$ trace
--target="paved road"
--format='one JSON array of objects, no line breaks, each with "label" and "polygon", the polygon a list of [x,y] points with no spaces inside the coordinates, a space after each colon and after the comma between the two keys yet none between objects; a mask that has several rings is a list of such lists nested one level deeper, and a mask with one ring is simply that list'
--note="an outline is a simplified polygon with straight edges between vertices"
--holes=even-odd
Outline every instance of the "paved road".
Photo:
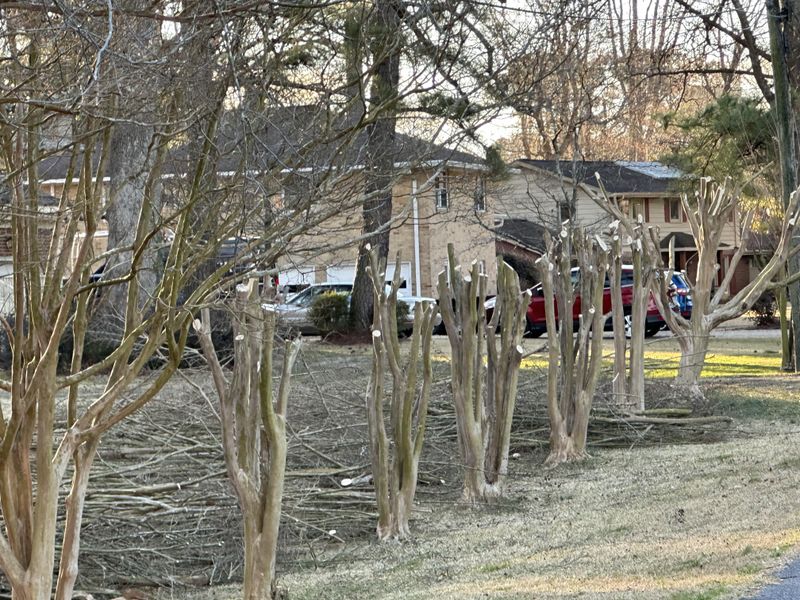
[{"label": "paved road", "polygon": [[752,596],[747,600],[795,600],[800,599],[800,558],[797,558],[781,570],[777,575],[779,581],[764,587],[760,592]]}]

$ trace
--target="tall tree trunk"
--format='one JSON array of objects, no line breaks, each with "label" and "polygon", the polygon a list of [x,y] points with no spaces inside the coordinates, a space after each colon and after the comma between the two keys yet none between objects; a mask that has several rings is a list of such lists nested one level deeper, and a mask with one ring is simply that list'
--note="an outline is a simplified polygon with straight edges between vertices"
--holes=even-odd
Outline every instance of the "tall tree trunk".
[{"label": "tall tree trunk", "polygon": [[[785,208],[789,208],[790,196],[797,186],[798,174],[798,150],[797,127],[795,117],[798,99],[794,99],[794,110],[791,90],[796,89],[800,83],[800,15],[794,0],[783,0],[784,15],[779,14],[778,0],[766,0],[772,63],[774,92],[773,108],[777,126],[781,179],[782,201]],[[785,367],[791,362],[796,370],[800,365],[800,303],[800,281],[788,285],[788,299],[792,306],[791,319],[793,334],[792,339],[792,361],[785,357],[783,361]],[[800,257],[794,256],[788,259],[788,271],[790,276],[800,272]]]},{"label": "tall tree trunk", "polygon": [[393,197],[392,186],[394,178],[397,103],[399,92],[401,44],[400,26],[403,3],[397,0],[375,0],[375,11],[371,30],[370,49],[375,67],[370,100],[370,114],[372,121],[367,128],[367,156],[365,174],[365,195],[362,212],[364,238],[359,246],[357,266],[351,299],[351,320],[355,331],[368,331],[372,320],[373,294],[370,281],[366,271],[370,261],[369,254],[370,248],[377,248],[379,260],[386,261],[389,251],[389,223],[391,218]]},{"label": "tall tree trunk", "polygon": [[286,420],[291,372],[301,345],[301,338],[284,343],[283,363],[277,393],[273,392],[273,350],[276,322],[274,306],[268,303],[262,304],[257,292],[257,281],[251,277],[248,283],[237,286],[234,304],[234,367],[229,384],[226,380],[211,338],[210,311],[204,308],[201,321],[194,322],[204,354],[209,364],[220,405],[223,447],[226,468],[243,516],[243,535],[245,559],[244,596],[245,600],[265,600],[273,595],[278,538],[287,453]]},{"label": "tall tree trunk", "polygon": [[675,385],[689,390],[693,397],[700,394],[699,381],[704,365],[708,349],[710,334],[710,330],[700,323],[693,320],[690,331],[680,339],[681,356],[676,377],[674,381]]},{"label": "tall tree trunk", "polygon": [[[134,252],[132,247],[136,239],[140,216],[145,219],[149,231],[158,213],[158,202],[151,204],[145,200],[148,193],[148,180],[156,160],[155,150],[151,147],[154,141],[154,131],[151,127],[130,123],[116,124],[112,138],[108,176],[111,182],[106,218],[108,225],[108,250],[120,249],[108,258],[104,267],[103,278],[107,280],[126,276],[131,269]],[[87,342],[100,345],[108,354],[119,344],[125,327],[125,317],[127,309],[128,287],[132,285],[139,287],[139,304],[142,309],[158,283],[154,252],[148,252],[135,272],[131,281],[111,286],[104,290],[100,302],[92,316]],[[151,214],[141,215],[143,209]]]},{"label": "tall tree trunk", "polygon": [[[549,347],[548,366],[547,404],[550,427],[550,452],[544,464],[554,466],[564,462],[583,459],[587,455],[586,446],[589,417],[599,375],[602,353],[602,334],[605,317],[602,310],[604,284],[609,251],[596,248],[595,242],[580,229],[564,230],[556,244],[547,234],[546,239],[547,250],[537,264],[542,284]],[[581,304],[577,333],[573,333],[573,313],[562,310],[562,306],[571,305],[574,292],[570,268],[573,248],[580,271],[579,291]],[[556,304],[559,308],[556,318]]]},{"label": "tall tree trunk", "polygon": [[[464,475],[463,499],[471,503],[487,500],[502,494],[509,449],[511,424],[516,397],[516,381],[522,354],[521,339],[525,326],[525,312],[529,303],[530,293],[520,291],[518,277],[506,263],[498,261],[498,293],[492,318],[486,323],[486,275],[480,273],[478,263],[473,261],[470,273],[464,276],[457,267],[453,244],[448,244],[449,272],[440,272],[438,286],[443,321],[451,347],[451,386],[455,410],[459,448]],[[495,331],[500,325],[501,337],[499,352]],[[486,343],[487,365],[484,369],[484,343]]]},{"label": "tall tree trunk", "polygon": [[[377,250],[370,251],[370,264],[367,270],[374,295],[375,308],[373,320],[373,369],[366,396],[370,455],[378,514],[377,536],[380,540],[403,538],[410,536],[409,520],[416,489],[418,469],[423,444],[432,376],[431,363],[431,339],[437,308],[431,304],[415,304],[413,329],[407,356],[404,362],[398,338],[397,311],[401,259],[398,253],[390,289],[386,290],[384,274],[386,265],[379,260]],[[386,431],[383,408],[384,401],[383,384],[385,365],[388,365],[392,380],[390,407],[391,438]],[[418,366],[422,366],[422,383],[417,390]]]}]

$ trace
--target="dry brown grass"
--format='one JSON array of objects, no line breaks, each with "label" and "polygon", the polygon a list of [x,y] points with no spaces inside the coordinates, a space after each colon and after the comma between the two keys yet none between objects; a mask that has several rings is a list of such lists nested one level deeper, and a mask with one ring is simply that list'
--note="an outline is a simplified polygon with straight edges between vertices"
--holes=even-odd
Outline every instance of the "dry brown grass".
[{"label": "dry brown grass", "polygon": [[[765,574],[789,557],[800,540],[800,424],[800,377],[782,377],[716,382],[712,393],[717,411],[737,416],[737,430],[724,441],[708,444],[647,446],[619,449],[594,448],[591,460],[544,472],[542,451],[535,444],[516,447],[522,456],[514,460],[507,499],[479,509],[456,504],[458,485],[452,436],[443,425],[452,418],[444,404],[432,418],[440,433],[428,439],[418,506],[412,524],[413,542],[379,544],[371,539],[368,486],[346,500],[337,483],[365,471],[363,402],[368,360],[362,348],[310,349],[299,364],[290,418],[294,431],[286,526],[279,568],[280,581],[293,600],[346,599],[580,598],[700,600],[714,598],[735,598],[764,581]],[[188,439],[211,450],[200,455],[184,454],[207,471],[219,470],[221,458],[215,450],[216,424],[204,401],[187,383],[175,380],[162,400],[136,420],[148,432],[154,422],[172,433],[169,439]],[[196,497],[226,518],[226,542],[237,545],[236,519],[230,498],[203,497],[190,488],[184,502]],[[161,597],[225,600],[241,597],[236,585],[190,591],[185,588],[162,591]],[[91,548],[90,541],[107,539],[98,531],[88,532],[84,568],[108,559],[108,546]],[[130,431],[119,429],[106,441],[101,456],[109,461],[115,444],[131,445]],[[521,404],[541,402],[539,382],[521,381]],[[131,528],[139,520],[150,536],[156,523],[171,540],[167,514],[158,521],[130,517]],[[142,482],[170,476],[165,467],[142,472]],[[141,541],[125,533],[118,550],[141,545]],[[112,508],[102,516],[118,529],[121,515]],[[148,555],[138,550],[126,556],[143,566]],[[237,577],[236,568],[207,570],[212,574]],[[447,364],[437,366],[439,380],[447,378]],[[316,523],[325,531],[314,530],[293,519]],[[211,480],[216,488],[225,489],[224,478]],[[324,533],[335,529],[343,543]],[[171,414],[175,424],[159,421]],[[130,577],[146,578],[153,570]],[[175,574],[186,566],[175,562]],[[196,373],[196,382],[208,384]],[[156,550],[166,544],[153,541]]]},{"label": "dry brown grass", "polygon": [[[717,443],[594,450],[591,460],[550,471],[542,470],[542,451],[526,450],[513,463],[508,499],[487,507],[469,508],[455,504],[452,495],[423,494],[411,528],[416,536],[412,542],[379,544],[371,539],[352,540],[345,544],[319,540],[313,546],[313,555],[283,564],[279,578],[293,599],[465,599],[492,598],[515,599],[550,598],[703,600],[715,598],[738,598],[767,581],[770,572],[792,556],[800,538],[800,427],[793,425],[800,417],[797,376],[716,382],[711,394],[719,411],[737,416],[737,429],[730,438]],[[240,597],[237,586],[215,587],[192,596],[195,600],[225,600]],[[174,592],[171,597],[187,597],[184,592]]]},{"label": "dry brown grass", "polygon": [[419,535],[415,543],[402,545],[365,545],[345,563],[337,561],[322,572],[293,572],[282,575],[294,598],[556,598],[576,596],[583,598],[673,598],[678,592],[697,593],[710,589],[720,597],[736,598],[763,579],[763,572],[778,565],[800,538],[800,508],[797,496],[800,432],[763,430],[758,434],[711,445],[601,451],[584,465],[573,465],[551,472],[542,472],[534,457],[522,457],[517,463],[509,503],[468,512],[454,506],[420,514],[414,526]]}]

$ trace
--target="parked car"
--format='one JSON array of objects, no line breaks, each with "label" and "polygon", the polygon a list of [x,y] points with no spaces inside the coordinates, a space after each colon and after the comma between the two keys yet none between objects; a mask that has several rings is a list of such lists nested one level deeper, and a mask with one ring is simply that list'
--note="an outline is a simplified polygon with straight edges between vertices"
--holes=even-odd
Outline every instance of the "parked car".
[{"label": "parked car", "polygon": [[307,335],[318,335],[319,332],[310,319],[309,312],[315,299],[324,293],[331,292],[340,293],[348,295],[352,292],[352,284],[346,283],[323,283],[310,286],[295,295],[289,300],[277,305],[278,321],[280,326]]},{"label": "parked car", "polygon": [[[332,292],[345,294],[349,297],[352,291],[353,283],[322,283],[309,286],[286,302],[277,305],[279,323],[282,327],[296,331],[306,335],[316,335],[320,333],[311,321],[309,312],[315,299],[325,292]],[[406,303],[410,308],[403,333],[409,332],[413,327],[413,321],[415,305],[420,302],[428,302],[435,304],[435,298],[416,296],[398,296],[398,300]],[[438,313],[434,325],[438,326],[441,321],[441,317]]]},{"label": "parked car", "polygon": [[680,313],[683,317],[689,319],[691,316],[693,304],[690,285],[684,273],[675,271],[672,276],[671,287],[674,291],[672,298]]},{"label": "parked car", "polygon": [[[538,337],[546,332],[545,301],[541,283],[531,288],[532,297],[526,314],[528,334],[532,337]],[[622,298],[625,319],[626,335],[630,336],[632,328],[632,323],[630,314],[633,297],[633,266],[622,266],[621,282]],[[648,301],[645,328],[645,337],[652,337],[666,325],[651,293]],[[611,313],[612,308],[610,281],[607,276],[603,293],[603,314]],[[574,326],[577,327],[579,316],[581,312],[581,300],[580,295],[576,295],[573,304],[573,314]],[[580,274],[579,268],[573,268],[571,274],[573,285],[578,286]],[[604,329],[613,330],[613,319],[607,318]],[[556,317],[558,309],[556,305]]]}]

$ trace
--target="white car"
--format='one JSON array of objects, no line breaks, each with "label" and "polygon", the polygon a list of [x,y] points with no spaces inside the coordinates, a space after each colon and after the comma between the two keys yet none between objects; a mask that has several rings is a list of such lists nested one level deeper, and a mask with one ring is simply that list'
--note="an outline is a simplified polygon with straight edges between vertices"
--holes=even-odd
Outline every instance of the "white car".
[{"label": "white car", "polygon": [[[327,292],[333,292],[345,294],[349,296],[352,291],[353,283],[322,283],[312,285],[297,294],[285,302],[277,305],[279,323],[284,327],[301,333],[305,335],[319,335],[319,331],[310,320],[309,312],[316,298]],[[398,296],[398,301],[402,301],[409,306],[409,315],[407,321],[407,327],[404,331],[409,332],[413,326],[413,321],[415,306],[419,302],[437,303],[434,298],[417,296]],[[441,322],[441,316],[437,315],[434,326],[438,326]]]}]

